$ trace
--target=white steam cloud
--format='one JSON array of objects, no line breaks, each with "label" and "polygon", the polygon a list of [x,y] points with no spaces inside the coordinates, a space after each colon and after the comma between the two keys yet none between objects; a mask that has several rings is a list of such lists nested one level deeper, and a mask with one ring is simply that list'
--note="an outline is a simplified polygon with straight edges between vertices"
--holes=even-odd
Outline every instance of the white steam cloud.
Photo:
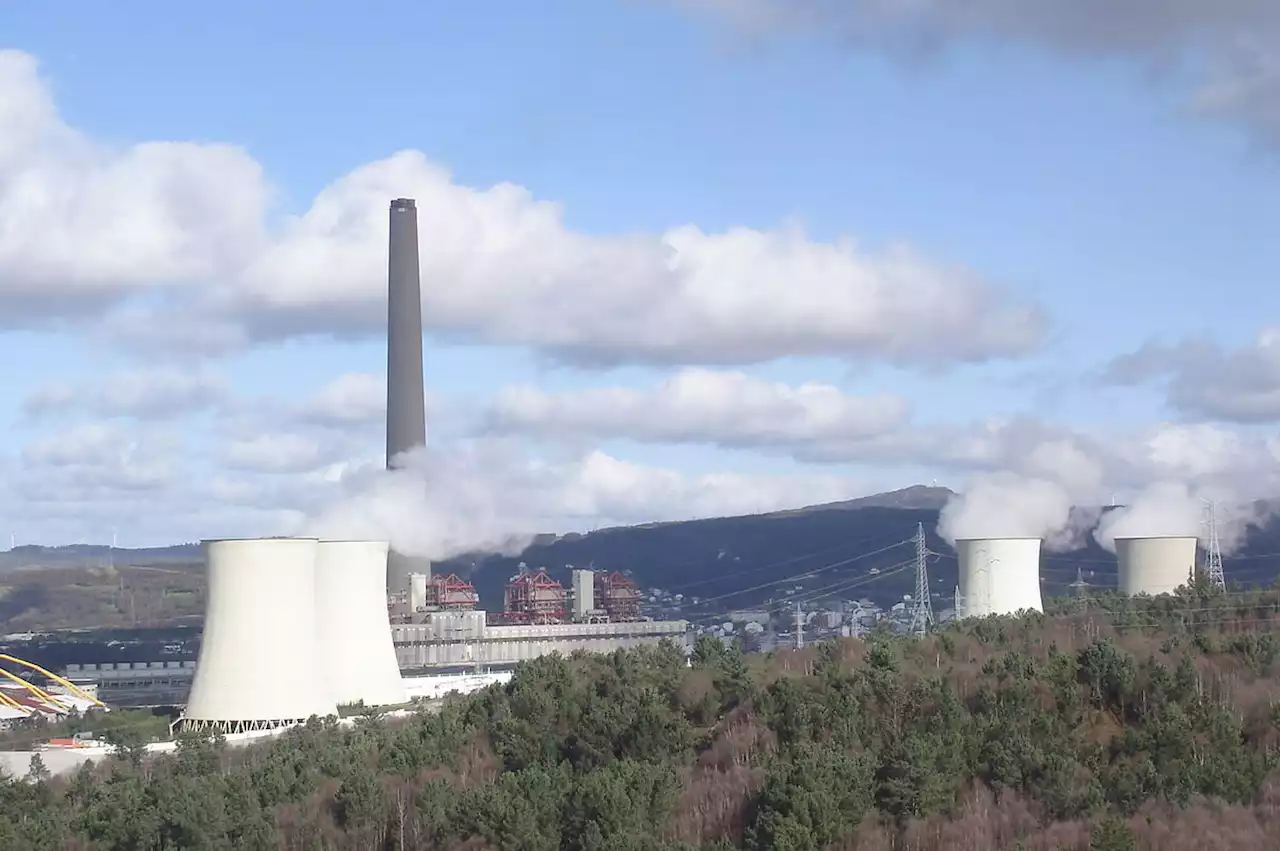
[{"label": "white steam cloud", "polygon": [[350,493],[307,521],[300,534],[319,538],[387,540],[393,549],[410,556],[439,561],[466,553],[490,552],[511,555],[520,553],[535,536],[540,518],[529,515],[526,501],[514,495],[511,481],[505,483],[482,474],[487,464],[499,461],[487,453],[476,452],[443,454],[424,449],[405,454],[399,470],[365,470],[345,480]]},{"label": "white steam cloud", "polygon": [[1011,473],[997,473],[977,478],[964,493],[953,496],[943,508],[939,522],[939,535],[953,545],[958,539],[973,538],[1034,537],[1044,539],[1046,549],[1062,551],[1075,548],[1084,540],[1096,517],[1080,511],[1073,512],[1070,495],[1064,487],[1046,479],[1022,477]]},{"label": "white steam cloud", "polygon": [[1127,505],[1104,514],[1093,535],[1099,544],[1110,552],[1115,552],[1115,539],[1127,537],[1196,537],[1204,541],[1207,535],[1206,516],[1206,500],[1213,499],[1220,547],[1224,555],[1230,555],[1244,544],[1249,526],[1257,525],[1267,518],[1267,510],[1225,492],[1194,491],[1186,485],[1178,482],[1161,482],[1149,486]]}]

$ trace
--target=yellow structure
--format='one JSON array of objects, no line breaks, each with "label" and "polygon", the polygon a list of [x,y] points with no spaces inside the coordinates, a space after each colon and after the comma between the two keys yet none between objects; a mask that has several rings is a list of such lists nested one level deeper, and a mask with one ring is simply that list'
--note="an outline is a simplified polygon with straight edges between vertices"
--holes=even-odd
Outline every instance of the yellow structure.
[{"label": "yellow structure", "polygon": [[88,701],[97,706],[105,708],[105,704],[67,680],[35,664],[7,654],[0,654],[0,661],[9,661],[35,671],[67,689],[69,693],[83,700]]}]

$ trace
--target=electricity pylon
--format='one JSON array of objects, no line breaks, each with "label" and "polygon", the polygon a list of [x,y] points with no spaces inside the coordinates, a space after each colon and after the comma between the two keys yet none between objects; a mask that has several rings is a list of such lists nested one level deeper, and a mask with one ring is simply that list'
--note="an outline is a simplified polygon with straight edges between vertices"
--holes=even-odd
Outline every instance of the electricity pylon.
[{"label": "electricity pylon", "polygon": [[917,525],[916,546],[916,590],[912,615],[909,630],[915,635],[923,635],[935,625],[935,621],[931,606],[927,568],[928,551],[922,523]]},{"label": "electricity pylon", "polygon": [[1208,521],[1208,535],[1209,541],[1206,562],[1206,567],[1209,582],[1225,592],[1225,580],[1216,514],[1216,503],[1211,501],[1207,503]]}]

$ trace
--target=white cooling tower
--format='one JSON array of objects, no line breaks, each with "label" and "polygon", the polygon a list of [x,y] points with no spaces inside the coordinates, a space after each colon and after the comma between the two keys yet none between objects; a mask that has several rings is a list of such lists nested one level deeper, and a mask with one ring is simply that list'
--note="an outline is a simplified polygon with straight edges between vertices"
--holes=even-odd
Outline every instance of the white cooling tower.
[{"label": "white cooling tower", "polygon": [[387,607],[387,571],[388,543],[376,541],[320,541],[316,564],[317,639],[325,683],[334,702],[341,706],[362,701],[366,706],[383,706],[407,702],[392,640]]},{"label": "white cooling tower", "polygon": [[226,733],[272,728],[316,716],[336,715],[336,705],[323,686],[316,649],[316,564],[318,540],[279,538],[205,541],[204,548],[208,575],[207,597],[202,644],[183,720],[184,729],[216,729]]},{"label": "white cooling tower", "polygon": [[1196,537],[1133,537],[1114,539],[1119,564],[1118,587],[1121,593],[1130,596],[1145,594],[1153,596],[1172,593],[1180,586],[1187,585],[1194,571],[1197,543]]},{"label": "white cooling tower", "polygon": [[956,541],[959,565],[959,590],[962,617],[979,617],[1013,614],[1022,610],[1042,611],[1039,562],[1041,542],[1040,538],[992,538],[988,539],[961,539]]}]

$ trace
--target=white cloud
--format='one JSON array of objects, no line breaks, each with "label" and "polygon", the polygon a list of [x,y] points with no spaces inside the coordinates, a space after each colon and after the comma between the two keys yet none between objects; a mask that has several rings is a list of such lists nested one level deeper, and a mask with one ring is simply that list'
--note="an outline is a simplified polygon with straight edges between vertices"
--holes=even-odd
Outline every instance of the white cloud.
[{"label": "white cloud", "polygon": [[268,195],[258,164],[242,151],[229,146],[163,142],[145,143],[114,151],[91,141],[62,122],[31,56],[7,49],[0,56],[0,176],[0,323],[11,325],[92,310],[130,293],[219,279],[256,248],[261,237],[259,223]]},{"label": "white cloud", "polygon": [[903,399],[889,396],[853,397],[828,384],[808,383],[796,387],[755,378],[742,373],[685,368],[649,391],[618,387],[593,389],[555,396],[528,385],[499,391],[488,412],[488,425],[495,430],[513,430],[549,434],[570,434],[601,439],[622,437],[653,442],[699,442],[738,447],[827,440],[843,441],[863,439],[883,434],[905,422],[910,408]]},{"label": "white cloud", "polygon": [[385,415],[386,403],[386,382],[384,376],[367,373],[346,373],[325,384],[301,407],[299,414],[305,419],[328,425],[350,426],[381,422]]},{"label": "white cloud", "polygon": [[965,0],[858,0],[849,3],[826,0],[661,0],[666,4],[724,19],[749,38],[759,39],[797,32],[815,34],[851,49],[883,51],[913,60],[958,43],[982,44],[997,40],[1026,43],[1076,57],[1116,56],[1133,58],[1156,67],[1178,66],[1197,81],[1187,99],[1192,109],[1238,121],[1266,143],[1280,144],[1280,71],[1273,48],[1280,35],[1280,5],[1268,0],[1129,0],[1104,6],[1079,0]]},{"label": "white cloud", "polygon": [[613,387],[553,395],[525,387],[497,395],[486,421],[509,434],[530,434],[575,445],[591,439],[628,439],[656,443],[696,443],[766,449],[808,462],[924,469],[955,475],[1003,473],[1059,485],[1071,500],[1097,502],[1170,477],[1253,496],[1268,496],[1280,490],[1280,467],[1276,462],[1276,439],[1208,424],[1163,423],[1123,432],[1077,429],[1047,424],[1028,418],[943,426],[911,424],[893,403],[851,396],[830,385],[791,387],[734,374],[689,371],[647,389]]},{"label": "white cloud", "polygon": [[190,371],[166,367],[129,370],[108,375],[100,381],[76,384],[64,381],[57,381],[36,389],[24,400],[23,408],[30,415],[37,416],[56,412],[87,411],[103,416],[128,416],[144,419],[165,419],[205,410],[227,400],[231,390],[222,377],[206,371]]},{"label": "white cloud", "polygon": [[1112,359],[1106,370],[1106,380],[1121,384],[1134,384],[1154,380],[1163,382],[1169,404],[1178,411],[1193,416],[1244,423],[1280,422],[1280,326],[1263,329],[1252,344],[1236,349],[1227,349],[1210,340],[1188,340],[1175,345],[1148,344],[1134,352]]},{"label": "white cloud", "polygon": [[624,361],[746,363],[804,354],[934,363],[1019,355],[1035,347],[1045,331],[1041,314],[959,266],[932,262],[903,244],[872,251],[849,239],[818,243],[793,226],[771,231],[740,227],[713,234],[685,224],[655,235],[589,236],[567,228],[561,208],[509,183],[478,190],[455,183],[448,172],[411,150],[359,168],[325,188],[302,215],[268,226],[268,191],[258,164],[235,147],[154,142],[114,151],[87,140],[62,122],[30,56],[11,51],[0,54],[0,125],[25,128],[0,154],[0,220],[11,223],[0,235],[0,309],[10,324],[47,320],[112,304],[111,328],[141,344],[176,346],[185,353],[228,350],[250,339],[275,339],[302,334],[379,334],[384,323],[387,211],[390,198],[408,195],[418,199],[426,323],[436,333],[461,339],[533,346],[560,357],[594,364]]},{"label": "white cloud", "polygon": [[130,491],[153,491],[171,483],[177,473],[176,440],[162,433],[146,430],[132,430],[101,423],[85,423],[40,438],[27,445],[22,454],[23,467],[29,475],[20,482],[21,495],[33,501],[74,501],[113,490]]},{"label": "white cloud", "polygon": [[287,433],[263,433],[249,438],[233,440],[223,449],[221,459],[224,464],[232,469],[254,472],[271,473],[301,473],[313,471],[327,462],[322,444],[312,437]]}]

